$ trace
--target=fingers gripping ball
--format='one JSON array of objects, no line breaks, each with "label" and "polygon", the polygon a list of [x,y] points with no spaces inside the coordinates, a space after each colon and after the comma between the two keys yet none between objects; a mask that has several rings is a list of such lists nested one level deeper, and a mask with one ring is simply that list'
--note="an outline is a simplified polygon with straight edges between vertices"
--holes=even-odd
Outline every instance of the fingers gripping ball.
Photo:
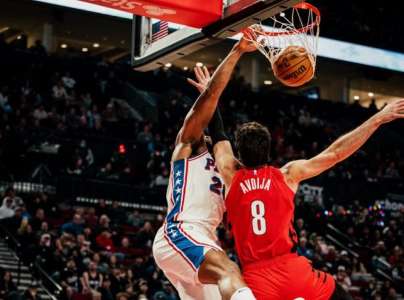
[{"label": "fingers gripping ball", "polygon": [[275,59],[272,65],[275,76],[285,85],[291,87],[298,87],[303,85],[309,81],[314,77],[314,60],[312,56],[304,47],[296,46],[289,46],[279,53]]}]

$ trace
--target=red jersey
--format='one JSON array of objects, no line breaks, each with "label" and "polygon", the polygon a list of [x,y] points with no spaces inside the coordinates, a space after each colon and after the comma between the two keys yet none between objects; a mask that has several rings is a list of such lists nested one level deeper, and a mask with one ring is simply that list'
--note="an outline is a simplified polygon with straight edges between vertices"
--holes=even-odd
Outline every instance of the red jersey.
[{"label": "red jersey", "polygon": [[275,257],[290,253],[295,253],[297,244],[297,236],[293,227],[294,215],[294,192],[288,187],[280,170],[269,166],[265,166],[258,169],[242,169],[237,171],[233,179],[232,184],[226,199],[226,205],[228,218],[235,241],[238,256],[243,267],[249,264],[269,260]]}]

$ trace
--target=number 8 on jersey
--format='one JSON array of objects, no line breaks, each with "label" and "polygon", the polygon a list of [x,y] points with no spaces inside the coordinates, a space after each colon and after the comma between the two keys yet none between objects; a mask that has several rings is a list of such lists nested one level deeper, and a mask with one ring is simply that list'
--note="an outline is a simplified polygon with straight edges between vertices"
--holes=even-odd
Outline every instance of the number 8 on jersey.
[{"label": "number 8 on jersey", "polygon": [[264,202],[260,200],[256,200],[251,203],[252,224],[252,226],[254,234],[259,235],[264,235],[266,232],[265,208]]}]

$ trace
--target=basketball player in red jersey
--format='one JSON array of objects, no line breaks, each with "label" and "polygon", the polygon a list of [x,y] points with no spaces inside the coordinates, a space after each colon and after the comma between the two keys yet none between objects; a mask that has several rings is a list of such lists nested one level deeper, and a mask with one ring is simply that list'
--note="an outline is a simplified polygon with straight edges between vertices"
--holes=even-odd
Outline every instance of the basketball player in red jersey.
[{"label": "basketball player in red jersey", "polygon": [[[271,138],[267,128],[256,122],[243,124],[236,132],[236,147],[238,151],[239,161],[233,154],[232,149],[223,132],[223,125],[216,121],[216,128],[210,128],[210,134],[215,137],[214,154],[217,166],[226,185],[226,207],[229,221],[235,241],[237,253],[241,262],[244,278],[258,300],[307,300],[352,299],[350,295],[337,285],[331,275],[313,269],[309,260],[296,254],[297,238],[293,225],[294,219],[294,197],[300,182],[318,175],[349,157],[359,149],[381,125],[404,117],[404,99],[390,104],[354,130],[340,138],[318,155],[310,159],[293,161],[278,169],[269,165]],[[221,120],[217,110],[214,120]]]}]

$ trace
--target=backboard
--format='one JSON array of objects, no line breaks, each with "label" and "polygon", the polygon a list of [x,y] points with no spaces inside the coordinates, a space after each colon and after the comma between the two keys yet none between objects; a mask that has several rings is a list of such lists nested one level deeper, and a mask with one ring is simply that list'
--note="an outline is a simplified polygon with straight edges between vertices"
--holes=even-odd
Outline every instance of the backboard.
[{"label": "backboard", "polygon": [[[153,38],[153,23],[160,21],[156,19],[153,20],[148,17],[134,16],[133,23],[132,64],[135,70],[142,71],[150,71],[161,67],[176,60],[184,57],[206,47],[233,36],[242,30],[247,27],[265,20],[293,6],[303,0],[217,0],[222,2],[222,16],[211,22],[201,28],[182,26],[177,24],[173,32],[164,37],[160,37],[157,40]],[[193,1],[194,4],[201,5],[202,1]],[[211,2],[207,0],[205,2]]]}]

